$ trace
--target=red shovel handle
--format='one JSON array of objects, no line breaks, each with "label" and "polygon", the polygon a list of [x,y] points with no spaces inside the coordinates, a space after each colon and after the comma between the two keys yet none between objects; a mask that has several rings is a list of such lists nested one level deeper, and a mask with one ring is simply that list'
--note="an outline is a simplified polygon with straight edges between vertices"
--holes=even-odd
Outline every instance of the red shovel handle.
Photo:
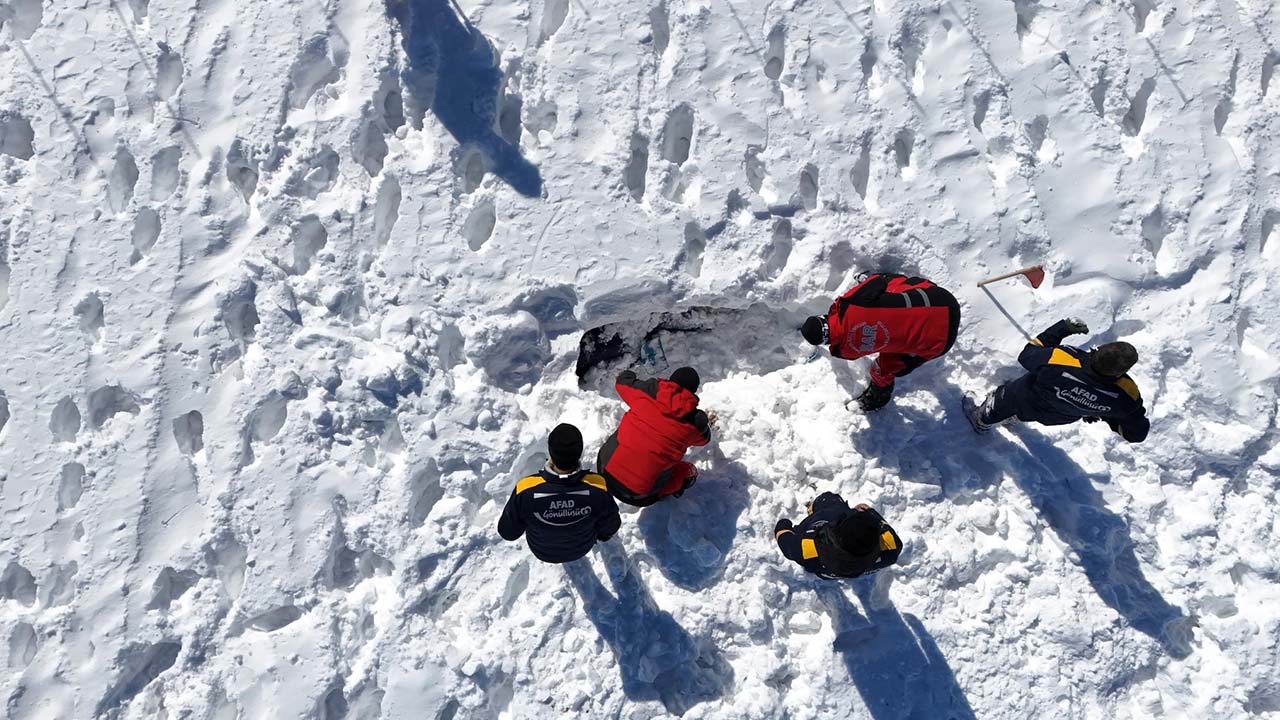
[{"label": "red shovel handle", "polygon": [[991,283],[1021,275],[1026,277],[1033,288],[1038,288],[1042,283],[1045,278],[1045,273],[1041,265],[1034,265],[1012,272],[1000,275],[978,282],[977,286],[981,287]]}]

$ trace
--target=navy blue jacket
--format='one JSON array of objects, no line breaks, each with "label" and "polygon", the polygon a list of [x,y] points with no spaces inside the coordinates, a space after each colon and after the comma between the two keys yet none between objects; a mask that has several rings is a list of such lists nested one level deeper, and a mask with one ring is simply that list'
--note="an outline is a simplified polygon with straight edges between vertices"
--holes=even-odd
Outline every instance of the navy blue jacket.
[{"label": "navy blue jacket", "polygon": [[1018,408],[1017,415],[1022,421],[1032,421],[1047,425],[1068,424],[1087,417],[1101,418],[1126,440],[1135,443],[1142,442],[1147,436],[1150,427],[1139,390],[1134,382],[1127,374],[1117,378],[1100,375],[1090,370],[1087,351],[1060,343],[1070,332],[1065,321],[1060,321],[1026,345],[1019,357],[1019,362],[1029,371],[1027,375],[1008,384],[1007,389]]},{"label": "navy blue jacket", "polygon": [[[847,505],[842,499],[829,493],[825,493],[813,502],[811,513],[799,525],[777,531],[776,540],[785,557],[798,563],[807,571],[824,576],[831,577],[828,565],[823,562],[824,557],[839,551],[821,540],[820,531],[824,528],[833,527],[847,515],[857,511]],[[868,509],[881,523],[880,554],[867,570],[851,577],[872,573],[896,563],[901,552],[902,542],[895,530],[873,509]],[[829,498],[833,501],[822,502]]]},{"label": "navy blue jacket", "polygon": [[607,541],[620,529],[621,520],[617,503],[607,490],[604,477],[585,470],[562,476],[545,467],[540,473],[523,478],[512,492],[498,523],[498,532],[505,540],[514,541],[525,534],[532,553],[540,560],[551,563],[563,563],[581,558],[589,552],[597,540]]}]

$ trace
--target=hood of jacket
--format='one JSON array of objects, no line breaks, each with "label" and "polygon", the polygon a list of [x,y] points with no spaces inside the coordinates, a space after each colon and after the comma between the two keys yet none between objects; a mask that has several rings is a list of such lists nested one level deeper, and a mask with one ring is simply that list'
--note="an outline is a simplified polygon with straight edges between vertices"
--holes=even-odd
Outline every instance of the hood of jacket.
[{"label": "hood of jacket", "polygon": [[697,409],[699,400],[697,395],[669,380],[663,379],[658,382],[658,388],[655,400],[663,415],[676,419],[680,419]]}]

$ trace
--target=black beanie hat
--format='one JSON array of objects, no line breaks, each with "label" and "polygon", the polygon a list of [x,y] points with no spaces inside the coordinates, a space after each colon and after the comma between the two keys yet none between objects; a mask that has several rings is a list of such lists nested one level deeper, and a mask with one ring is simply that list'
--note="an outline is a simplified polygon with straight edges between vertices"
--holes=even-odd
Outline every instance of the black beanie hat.
[{"label": "black beanie hat", "polygon": [[881,534],[881,522],[873,513],[862,511],[856,511],[842,518],[836,528],[836,536],[842,548],[851,555],[860,556],[871,552],[879,548],[879,538]]},{"label": "black beanie hat", "polygon": [[700,377],[696,370],[691,367],[680,367],[671,374],[670,380],[678,385],[691,392],[696,393],[700,384]]},{"label": "black beanie hat", "polygon": [[822,318],[817,316],[810,316],[804,323],[801,329],[801,333],[805,340],[813,345],[819,345],[823,343],[825,334],[824,329],[824,323]]},{"label": "black beanie hat", "polygon": [[551,461],[558,468],[562,470],[576,470],[580,464],[580,460],[583,449],[583,438],[579,429],[571,424],[563,423],[558,425],[551,431],[548,441],[548,449]]},{"label": "black beanie hat", "polygon": [[1094,349],[1089,355],[1090,367],[1094,372],[1107,377],[1119,377],[1128,371],[1139,359],[1137,351],[1130,343],[1121,341],[1104,344]]}]

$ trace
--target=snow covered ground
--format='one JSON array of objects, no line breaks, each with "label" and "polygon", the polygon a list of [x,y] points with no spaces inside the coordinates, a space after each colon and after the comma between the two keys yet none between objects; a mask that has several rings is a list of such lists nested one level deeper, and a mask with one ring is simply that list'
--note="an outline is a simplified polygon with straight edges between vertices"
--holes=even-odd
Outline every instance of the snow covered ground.
[{"label": "snow covered ground", "polygon": [[[1280,222],[1280,7],[1264,0],[1053,3],[1030,0],[613,0],[276,0],[8,0],[0,5],[0,642],[2,715],[13,718],[733,718],[1242,718],[1280,715],[1280,520],[1277,516]],[[579,424],[593,453],[622,413],[607,378],[621,364],[658,374],[693,361],[723,432],[696,460],[703,478],[682,500],[627,514],[619,536],[573,567],[544,566],[493,529],[515,479],[540,465],[547,430],[561,420]],[[959,413],[960,400],[1011,376],[1022,339],[1068,314],[1086,319],[1096,342],[1124,337],[1143,353],[1135,373],[1154,423],[1149,441],[1130,447],[1099,426],[1028,427],[977,438]],[[867,268],[923,273],[957,292],[965,314],[954,352],[901,382],[893,405],[872,417],[844,407],[862,385],[866,365],[810,358],[796,325]],[[908,543],[900,566],[864,582],[822,583],[782,559],[770,530],[823,489],[877,505]],[[577,377],[582,334],[612,324],[650,343]],[[975,280],[1036,261],[1051,273],[1039,291],[1014,280],[977,291]]]}]

